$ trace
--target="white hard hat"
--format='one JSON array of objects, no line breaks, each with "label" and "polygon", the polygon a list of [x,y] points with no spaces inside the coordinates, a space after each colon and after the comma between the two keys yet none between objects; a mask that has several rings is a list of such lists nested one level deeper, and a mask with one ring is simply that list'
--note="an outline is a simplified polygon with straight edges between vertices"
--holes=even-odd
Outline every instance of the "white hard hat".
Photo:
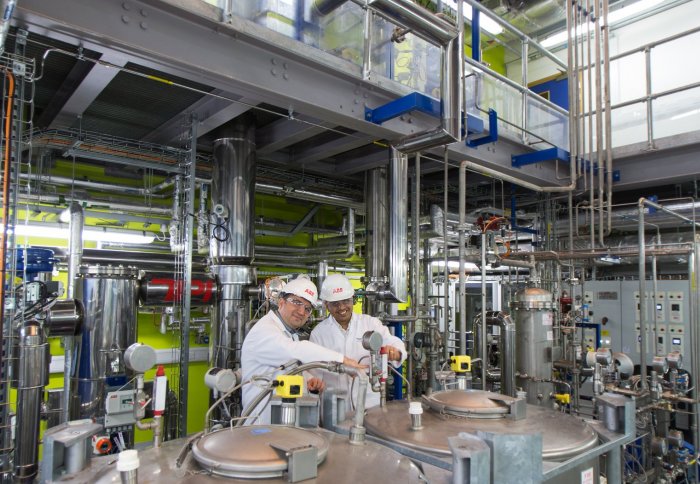
[{"label": "white hard hat", "polygon": [[347,277],[341,274],[334,274],[327,277],[323,283],[321,291],[321,299],[325,302],[329,302],[345,300],[353,297],[355,293],[354,289]]},{"label": "white hard hat", "polygon": [[302,298],[310,302],[313,306],[317,306],[318,297],[318,293],[316,285],[311,280],[304,276],[300,276],[288,282],[284,287],[281,292],[285,294],[292,294]]}]

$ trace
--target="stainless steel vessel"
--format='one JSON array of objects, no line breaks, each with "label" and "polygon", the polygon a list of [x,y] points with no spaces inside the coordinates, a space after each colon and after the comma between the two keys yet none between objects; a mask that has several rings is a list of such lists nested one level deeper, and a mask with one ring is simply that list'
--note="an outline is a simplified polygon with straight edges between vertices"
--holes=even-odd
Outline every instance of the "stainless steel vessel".
[{"label": "stainless steel vessel", "polygon": [[553,384],[547,380],[552,380],[552,353],[554,340],[553,325],[553,307],[552,294],[544,289],[533,287],[529,287],[516,292],[510,306],[516,327],[516,368],[517,374],[516,385],[524,390],[527,394],[527,400],[529,404],[551,406],[551,395],[554,391]]},{"label": "stainless steel vessel", "polygon": [[[138,483],[205,483],[238,482],[275,483],[289,483],[285,470],[273,470],[282,477],[267,476],[269,468],[275,467],[275,459],[278,463],[285,460],[284,454],[274,450],[269,444],[275,441],[291,446],[303,446],[313,442],[317,445],[325,447],[325,455],[318,467],[318,477],[302,481],[309,484],[319,483],[348,484],[383,482],[389,475],[393,482],[408,483],[425,483],[426,479],[417,466],[407,458],[392,450],[372,442],[366,442],[362,445],[351,445],[347,437],[319,429],[313,431],[281,426],[251,426],[226,429],[210,434],[195,446],[180,468],[176,467],[176,459],[187,442],[186,438],[166,442],[161,447],[139,452]],[[99,484],[121,482],[114,457],[106,456],[93,459],[88,467],[74,476],[56,481],[63,482]],[[239,467],[248,467],[247,471],[254,471],[257,466],[261,471],[257,478],[251,473],[248,478],[232,477],[226,478],[210,474],[211,470],[200,466],[195,457],[197,452],[215,445],[220,446],[207,456],[220,455],[212,463],[222,462]],[[246,449],[250,444],[251,438],[241,439],[245,432],[253,438],[261,436],[259,449],[262,453],[259,462],[255,462],[254,449]],[[448,474],[443,473],[438,480],[448,483]],[[236,451],[229,449],[227,445],[235,445]],[[237,461],[242,453],[242,459]]]},{"label": "stainless steel vessel", "polygon": [[77,344],[71,381],[71,420],[102,417],[105,411],[104,400],[106,388],[125,384],[127,379],[123,358],[124,352],[136,339],[137,310],[138,306],[137,283],[138,270],[130,267],[115,266],[83,265],[79,271],[82,281],[82,301],[84,309],[84,317],[82,331],[77,337]]},{"label": "stainless steel vessel", "polygon": [[596,446],[598,439],[596,432],[582,420],[567,414],[532,405],[526,405],[525,418],[519,419],[508,418],[508,405],[514,398],[477,390],[436,392],[422,417],[423,429],[412,430],[407,401],[392,401],[384,407],[375,407],[368,410],[365,419],[365,425],[369,433],[394,443],[429,453],[446,456],[450,454],[448,438],[462,432],[475,433],[479,431],[506,434],[542,434],[543,446],[542,458],[546,461],[563,461]]}]

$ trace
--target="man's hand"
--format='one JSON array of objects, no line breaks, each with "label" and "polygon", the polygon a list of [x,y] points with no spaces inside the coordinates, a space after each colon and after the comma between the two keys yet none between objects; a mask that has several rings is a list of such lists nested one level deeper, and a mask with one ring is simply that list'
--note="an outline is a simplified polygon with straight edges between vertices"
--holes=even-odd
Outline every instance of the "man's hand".
[{"label": "man's hand", "polygon": [[363,365],[361,364],[357,361],[353,359],[346,357],[344,357],[343,364],[344,365],[348,367],[360,369],[367,369],[369,365]]},{"label": "man's hand", "polygon": [[401,352],[398,348],[391,346],[386,346],[387,350],[387,356],[389,361],[400,361],[402,356]]},{"label": "man's hand", "polygon": [[321,378],[313,377],[307,380],[307,390],[310,392],[319,393],[325,389],[325,383]]}]

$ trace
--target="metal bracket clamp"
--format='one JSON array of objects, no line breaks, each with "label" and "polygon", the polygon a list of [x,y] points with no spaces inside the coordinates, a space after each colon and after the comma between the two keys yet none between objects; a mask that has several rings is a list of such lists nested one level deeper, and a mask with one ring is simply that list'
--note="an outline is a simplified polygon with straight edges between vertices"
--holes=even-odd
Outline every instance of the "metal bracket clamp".
[{"label": "metal bracket clamp", "polygon": [[317,477],[318,471],[318,449],[310,445],[301,447],[295,442],[280,441],[270,442],[270,446],[279,451],[284,453],[288,460],[288,481],[293,483]]},{"label": "metal bracket clamp", "polygon": [[453,458],[452,480],[453,484],[486,483],[491,482],[490,457],[490,448],[483,440],[471,434],[465,433],[460,433],[459,436],[452,437],[448,437],[448,442]]}]

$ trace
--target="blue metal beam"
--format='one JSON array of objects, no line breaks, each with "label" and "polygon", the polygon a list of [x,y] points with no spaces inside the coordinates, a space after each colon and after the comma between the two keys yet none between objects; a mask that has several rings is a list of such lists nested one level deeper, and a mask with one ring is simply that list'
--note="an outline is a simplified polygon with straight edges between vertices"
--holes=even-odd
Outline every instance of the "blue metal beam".
[{"label": "blue metal beam", "polygon": [[377,124],[381,124],[389,120],[415,110],[437,117],[441,116],[440,101],[419,92],[415,92],[373,109],[365,107],[365,119],[370,122]]},{"label": "blue metal beam", "polygon": [[569,160],[569,152],[559,147],[554,147],[548,149],[536,151],[529,153],[511,156],[511,162],[513,167],[521,167],[526,165],[533,164],[556,159],[561,161],[568,162]]},{"label": "blue metal beam", "polygon": [[[498,127],[497,120],[498,122],[497,112],[490,108],[488,113],[489,119],[489,134],[483,137],[475,139],[467,139],[465,142],[468,147],[474,148],[485,144],[494,142],[498,140]],[[483,120],[482,125],[483,127]]]}]

